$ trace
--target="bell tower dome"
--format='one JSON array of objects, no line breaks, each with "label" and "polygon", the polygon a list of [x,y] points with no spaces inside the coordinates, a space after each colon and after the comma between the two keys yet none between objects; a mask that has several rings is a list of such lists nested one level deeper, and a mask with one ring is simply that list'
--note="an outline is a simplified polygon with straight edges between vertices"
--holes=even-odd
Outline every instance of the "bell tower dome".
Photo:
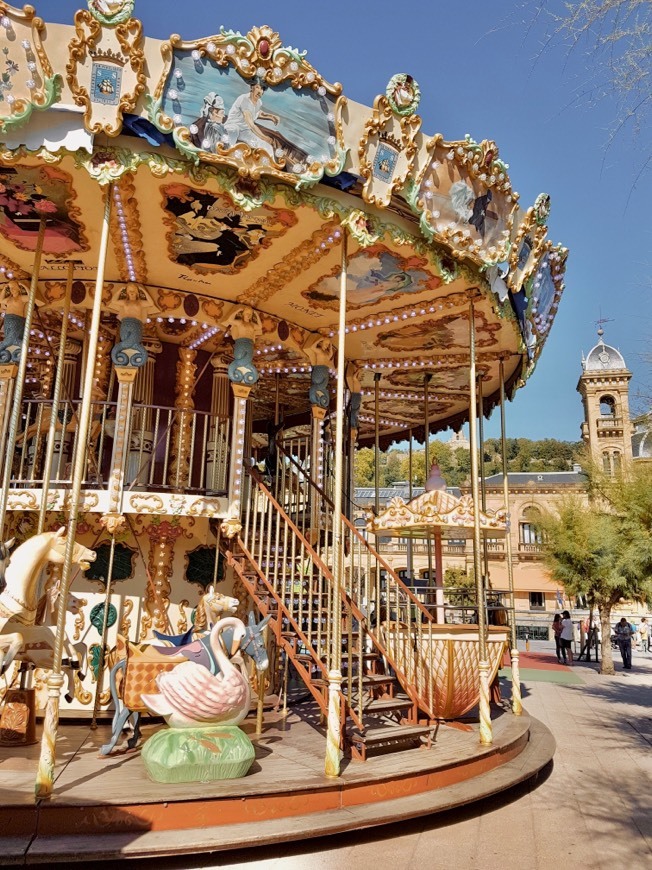
[{"label": "bell tower dome", "polygon": [[629,411],[629,382],[632,376],[621,353],[615,348],[606,344],[603,339],[604,331],[598,328],[599,341],[582,361],[582,371],[577,388],[582,398],[584,410],[584,421],[581,426],[583,440],[587,443],[594,461],[608,473],[612,474],[624,464],[632,461],[632,427]]}]

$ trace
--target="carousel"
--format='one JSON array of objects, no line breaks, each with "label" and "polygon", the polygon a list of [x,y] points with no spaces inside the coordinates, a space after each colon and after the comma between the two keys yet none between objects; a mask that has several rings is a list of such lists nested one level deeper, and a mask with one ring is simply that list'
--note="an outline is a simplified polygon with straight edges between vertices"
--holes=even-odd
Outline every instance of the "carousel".
[{"label": "carousel", "polygon": [[[409,74],[395,74],[370,108],[353,102],[268,26],[164,42],[145,36],[132,0],[90,0],[69,25],[47,24],[30,5],[20,10],[0,1],[0,327],[0,432],[2,436],[0,511],[0,759],[19,759],[5,801],[16,856],[45,854],[60,834],[113,836],[106,857],[221,848],[380,823],[390,818],[379,804],[394,796],[407,802],[397,819],[468,801],[453,792],[463,780],[479,798],[537,772],[550,759],[552,739],[521,707],[512,589],[504,590],[500,620],[492,619],[482,540],[505,535],[509,506],[493,515],[485,507],[477,460],[484,416],[505,405],[534,371],[560,301],[567,250],[548,239],[549,196],[522,207],[496,143],[426,134],[419,114],[420,86]],[[420,438],[467,422],[470,428],[472,495],[459,500],[445,490],[434,469],[423,497],[375,507],[364,530],[352,521],[356,448]],[[437,590],[431,601],[420,597],[383,559],[381,541],[389,536],[428,539]],[[443,587],[440,540],[449,533],[474,539],[475,598],[462,614]],[[497,674],[508,650],[513,679],[510,704],[500,701]]]}]

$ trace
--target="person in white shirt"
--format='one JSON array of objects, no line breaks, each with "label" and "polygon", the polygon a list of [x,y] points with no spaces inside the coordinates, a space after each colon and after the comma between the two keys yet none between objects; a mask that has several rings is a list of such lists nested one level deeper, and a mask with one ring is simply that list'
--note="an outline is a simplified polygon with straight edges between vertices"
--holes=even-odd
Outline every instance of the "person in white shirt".
[{"label": "person in white shirt", "polygon": [[574,633],[573,624],[568,610],[564,610],[562,614],[562,628],[560,637],[563,659],[565,664],[572,665],[573,658],[572,649],[572,644]]},{"label": "person in white shirt", "polygon": [[271,139],[266,137],[264,132],[256,123],[257,119],[268,120],[274,124],[278,125],[280,119],[277,115],[264,111],[261,102],[262,95],[266,88],[258,79],[254,79],[250,86],[249,94],[243,94],[236,98],[229,111],[225,126],[229,139],[230,147],[241,141],[253,148],[258,148],[267,152],[270,156],[274,158],[274,145]]}]

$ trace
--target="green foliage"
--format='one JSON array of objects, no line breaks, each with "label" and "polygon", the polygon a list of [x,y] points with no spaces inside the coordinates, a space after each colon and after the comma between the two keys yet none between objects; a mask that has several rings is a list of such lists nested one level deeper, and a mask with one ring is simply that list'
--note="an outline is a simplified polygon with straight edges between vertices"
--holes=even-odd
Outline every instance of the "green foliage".
[{"label": "green foliage", "polygon": [[[591,503],[583,502],[576,498],[563,500],[555,513],[541,514],[540,525],[544,540],[544,557],[554,580],[563,585],[569,595],[585,595],[592,606],[597,606],[601,617],[603,636],[609,636],[611,609],[622,600],[646,601],[652,597],[652,466],[634,465],[623,475],[611,479],[599,474],[593,469],[590,476]],[[610,649],[604,644],[602,673],[614,673]]]},{"label": "green foliage", "polygon": [[[572,470],[573,464],[582,459],[583,448],[580,442],[564,442],[551,439],[532,441],[525,439],[507,439],[507,457],[508,471],[536,472]],[[450,444],[432,438],[429,445],[429,462],[437,461],[443,477],[449,486],[468,486],[470,479],[470,452],[463,448],[451,448]],[[393,449],[380,453],[379,472],[380,486],[388,486],[399,480],[409,481],[410,465],[408,449]],[[356,451],[355,470],[355,486],[375,486],[375,452],[373,448],[361,448]],[[484,446],[484,476],[502,473],[502,455],[500,439],[486,439]],[[423,486],[427,477],[424,449],[413,450],[412,461],[412,481],[414,486]]]},{"label": "green foliage", "polygon": [[447,568],[444,573],[444,586],[450,588],[475,590],[475,575],[472,567],[468,572],[464,567],[455,567]]}]

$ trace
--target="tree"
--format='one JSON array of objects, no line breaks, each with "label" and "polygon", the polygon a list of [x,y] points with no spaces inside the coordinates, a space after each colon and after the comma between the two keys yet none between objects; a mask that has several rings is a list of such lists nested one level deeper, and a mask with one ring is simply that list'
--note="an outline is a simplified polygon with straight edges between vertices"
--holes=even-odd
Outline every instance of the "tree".
[{"label": "tree", "polygon": [[[611,139],[627,126],[631,126],[635,133],[645,130],[652,103],[652,6],[649,0],[578,0],[565,3],[565,14],[550,13],[554,22],[552,39],[563,39],[568,42],[570,51],[585,49],[587,57],[586,65],[591,77],[586,96],[593,100],[609,94],[614,96],[618,103],[618,114],[611,132]],[[652,158],[649,142],[644,144],[642,172]],[[537,12],[548,8],[547,0],[538,0],[536,6]]]},{"label": "tree", "polygon": [[591,607],[597,607],[602,631],[602,658],[600,674],[614,674],[614,668],[610,642],[612,609],[623,600],[647,600],[652,593],[652,467],[635,466],[617,478],[608,478],[591,469],[589,488],[592,501],[582,501],[576,498],[566,499],[560,505],[556,514],[542,513],[539,524],[543,535],[544,557],[554,580],[563,585],[568,595],[585,595]]}]

